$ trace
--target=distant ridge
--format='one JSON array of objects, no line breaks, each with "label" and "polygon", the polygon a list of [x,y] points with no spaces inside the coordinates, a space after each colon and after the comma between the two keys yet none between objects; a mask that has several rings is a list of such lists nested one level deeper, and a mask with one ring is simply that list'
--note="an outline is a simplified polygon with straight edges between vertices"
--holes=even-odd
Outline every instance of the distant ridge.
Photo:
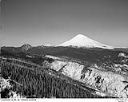
[{"label": "distant ridge", "polygon": [[48,43],[41,45],[41,47],[52,47],[53,45],[49,43]]},{"label": "distant ridge", "polygon": [[113,49],[113,47],[105,44],[103,44],[94,40],[93,40],[88,37],[83,35],[83,34],[79,34],[70,40],[63,43],[59,45],[56,46],[62,46],[66,47],[67,46],[76,47],[80,48],[78,47],[92,48],[98,48],[109,49]]}]

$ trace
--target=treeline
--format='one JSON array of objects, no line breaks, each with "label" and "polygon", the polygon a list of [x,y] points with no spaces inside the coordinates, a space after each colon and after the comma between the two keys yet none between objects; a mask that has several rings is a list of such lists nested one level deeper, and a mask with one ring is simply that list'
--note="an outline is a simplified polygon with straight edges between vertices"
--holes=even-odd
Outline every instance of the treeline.
[{"label": "treeline", "polygon": [[[86,49],[81,48],[77,49],[79,48],[63,47],[53,47],[43,48],[33,47],[35,48],[30,48],[32,49],[28,50],[29,53],[34,54],[40,55],[45,54],[56,56],[67,56],[69,59],[69,57],[71,58],[78,59],[82,61],[86,61],[90,63],[95,63],[99,65],[99,66],[103,64],[101,63],[108,63],[108,65],[114,63],[121,63],[121,59],[118,56],[119,53],[124,52],[119,50],[113,50],[115,49],[111,50],[106,49],[94,48],[89,48],[91,49],[85,48]],[[125,51],[124,53],[126,53]]]},{"label": "treeline", "polygon": [[[40,64],[41,66],[42,61],[46,60],[45,59],[45,55],[62,56],[66,56],[71,58],[78,59],[82,61],[85,61],[91,63],[95,63],[99,66],[100,66],[104,63],[106,63],[108,65],[112,65],[113,63],[122,64],[124,63],[120,62],[125,59],[123,59],[118,57],[119,52],[120,53],[123,52],[127,54],[128,54],[128,53],[122,50],[113,49],[113,50],[102,49],[96,48],[88,49],[78,48],[80,49],[75,48],[65,47],[45,47],[47,48],[41,47],[34,47],[30,49],[27,51],[22,51],[20,48],[16,47],[18,48],[12,47],[2,47],[1,50],[1,55],[7,56],[11,56],[21,58],[23,58],[27,60],[31,60],[33,62],[37,64]],[[34,58],[29,58],[25,56],[28,55],[29,55],[33,57]],[[128,61],[126,62],[127,64],[128,62]]]},{"label": "treeline", "polygon": [[28,68],[23,68],[19,66],[14,65],[4,62],[2,62],[1,65],[2,77],[6,79],[6,78],[10,77],[10,78],[20,84],[13,84],[13,91],[17,91],[16,92],[21,94],[22,96],[26,96],[28,98],[34,98],[32,97],[39,98],[50,98],[54,97],[59,98],[89,98],[98,97],[88,92],[77,86],[72,84],[73,83],[67,83],[66,80],[61,80],[61,79],[50,75],[43,70],[33,69]]},{"label": "treeline", "polygon": [[42,54],[43,55],[32,54],[25,52],[24,52],[18,48],[9,47],[5,48],[7,47],[2,47],[1,52],[1,56],[3,56],[7,58],[11,58],[20,59],[33,62],[33,63],[37,64],[42,65],[43,62],[47,60],[47,61],[51,63],[53,60],[52,58],[48,58],[44,56],[46,55]]}]

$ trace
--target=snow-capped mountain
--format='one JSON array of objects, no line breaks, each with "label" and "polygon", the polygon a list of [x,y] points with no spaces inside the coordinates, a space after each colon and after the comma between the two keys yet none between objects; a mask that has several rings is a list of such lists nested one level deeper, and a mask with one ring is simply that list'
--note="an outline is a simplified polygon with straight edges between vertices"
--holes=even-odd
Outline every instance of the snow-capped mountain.
[{"label": "snow-capped mountain", "polygon": [[106,45],[91,39],[81,34],[79,34],[70,40],[63,43],[57,46],[63,46],[67,47],[65,46],[79,47],[93,48],[97,47],[96,48],[112,49],[114,48],[111,46]]}]

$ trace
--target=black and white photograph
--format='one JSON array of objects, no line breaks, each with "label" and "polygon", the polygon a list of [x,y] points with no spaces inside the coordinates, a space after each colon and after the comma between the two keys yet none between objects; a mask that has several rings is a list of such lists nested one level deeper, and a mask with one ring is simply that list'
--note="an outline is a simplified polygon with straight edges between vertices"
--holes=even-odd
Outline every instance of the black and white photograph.
[{"label": "black and white photograph", "polygon": [[86,101],[97,102],[103,100],[107,102],[128,102],[128,0],[0,0],[0,90],[1,100],[15,101],[30,100],[36,101],[39,99],[43,101],[50,98],[51,102],[58,100],[60,102],[59,99],[65,102],[71,99],[69,102],[75,102],[79,101],[82,102]]}]

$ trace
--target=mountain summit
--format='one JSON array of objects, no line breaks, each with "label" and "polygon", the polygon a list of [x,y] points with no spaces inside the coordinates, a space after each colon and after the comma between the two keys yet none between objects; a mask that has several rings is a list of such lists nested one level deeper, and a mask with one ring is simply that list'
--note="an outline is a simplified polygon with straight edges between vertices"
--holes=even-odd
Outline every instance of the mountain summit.
[{"label": "mountain summit", "polygon": [[28,49],[32,48],[32,46],[28,44],[25,44],[20,47],[23,51],[27,51]]},{"label": "mountain summit", "polygon": [[113,47],[106,45],[91,39],[81,34],[79,34],[70,40],[63,43],[57,46],[66,46],[64,47],[68,46],[77,47],[80,48],[78,47],[91,48],[100,48],[109,49],[113,49]]}]

